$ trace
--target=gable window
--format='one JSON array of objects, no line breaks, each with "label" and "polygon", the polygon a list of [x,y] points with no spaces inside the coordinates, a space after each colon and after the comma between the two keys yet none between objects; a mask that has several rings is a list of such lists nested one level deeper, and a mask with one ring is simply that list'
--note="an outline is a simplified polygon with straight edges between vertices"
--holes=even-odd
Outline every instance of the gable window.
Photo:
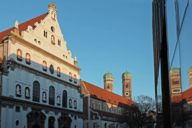
[{"label": "gable window", "polygon": [[69,81],[72,82],[72,74],[73,73],[69,72]]},{"label": "gable window", "polygon": [[25,98],[28,99],[30,98],[30,91],[29,87],[26,87],[25,90]]},{"label": "gable window", "polygon": [[74,100],[74,109],[77,109],[77,102],[78,101]]},{"label": "gable window", "polygon": [[40,100],[40,85],[38,81],[34,81],[33,84],[33,101],[39,102]]},{"label": "gable window", "polygon": [[67,106],[67,91],[65,90],[63,92],[62,101],[62,105],[65,109]]},{"label": "gable window", "polygon": [[61,46],[61,40],[58,40],[58,46]]},{"label": "gable window", "polygon": [[48,32],[44,31],[44,37],[48,38],[47,37],[47,33]]},{"label": "gable window", "polygon": [[26,64],[31,64],[31,57],[29,53],[26,53]]},{"label": "gable window", "polygon": [[72,108],[72,99],[69,99],[69,108]]},{"label": "gable window", "polygon": [[57,76],[60,77],[61,76],[60,67],[57,67]]},{"label": "gable window", "polygon": [[52,86],[50,86],[49,89],[49,103],[50,105],[54,105],[55,103],[55,88]]},{"label": "gable window", "polygon": [[22,53],[21,49],[17,49],[17,60],[22,61]]},{"label": "gable window", "polygon": [[51,27],[51,31],[54,32],[55,32],[55,29],[52,25]]},{"label": "gable window", "polygon": [[21,97],[21,85],[17,84],[16,87],[16,95],[17,97]]},{"label": "gable window", "polygon": [[42,93],[42,100],[45,104],[47,101],[47,94],[44,90]]},{"label": "gable window", "polygon": [[55,44],[55,39],[54,35],[51,35],[51,42],[54,46]]},{"label": "gable window", "polygon": [[76,85],[77,81],[77,77],[78,76],[74,75],[74,82]]},{"label": "gable window", "polygon": [[43,64],[43,71],[47,71],[47,63],[44,59]]},{"label": "gable window", "polygon": [[61,103],[61,98],[58,94],[57,99],[57,105],[60,105]]}]

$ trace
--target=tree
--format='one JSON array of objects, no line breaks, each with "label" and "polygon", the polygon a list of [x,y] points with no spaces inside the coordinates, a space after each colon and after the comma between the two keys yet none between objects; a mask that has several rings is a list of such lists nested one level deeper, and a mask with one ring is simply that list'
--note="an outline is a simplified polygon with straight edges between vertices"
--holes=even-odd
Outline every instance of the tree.
[{"label": "tree", "polygon": [[138,125],[141,127],[143,127],[143,125],[148,125],[152,124],[155,120],[154,115],[155,117],[155,101],[153,100],[154,99],[148,96],[140,95],[141,96],[136,97],[135,102],[137,107],[140,111],[140,113],[138,117]]}]

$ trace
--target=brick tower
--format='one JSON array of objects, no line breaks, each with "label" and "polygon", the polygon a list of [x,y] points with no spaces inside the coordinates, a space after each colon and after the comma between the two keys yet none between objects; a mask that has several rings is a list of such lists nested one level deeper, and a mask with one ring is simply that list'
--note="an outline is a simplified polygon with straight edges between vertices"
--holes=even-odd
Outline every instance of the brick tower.
[{"label": "brick tower", "polygon": [[171,95],[172,96],[180,95],[181,93],[181,83],[180,72],[180,68],[172,68],[170,72],[170,81]]},{"label": "brick tower", "polygon": [[189,83],[190,88],[192,88],[192,67],[190,67],[188,71]]},{"label": "brick tower", "polygon": [[124,97],[131,99],[132,97],[132,78],[131,73],[127,72],[124,72],[122,75],[122,83],[123,87],[121,88],[123,88],[122,92]]},{"label": "brick tower", "polygon": [[104,77],[104,89],[111,92],[113,91],[113,77],[112,73],[109,73],[109,72],[105,74],[104,75],[103,79]]}]

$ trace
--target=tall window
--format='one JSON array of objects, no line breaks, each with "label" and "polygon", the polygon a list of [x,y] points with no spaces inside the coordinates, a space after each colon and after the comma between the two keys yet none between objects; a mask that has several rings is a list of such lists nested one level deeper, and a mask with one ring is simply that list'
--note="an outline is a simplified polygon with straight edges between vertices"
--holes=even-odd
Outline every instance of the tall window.
[{"label": "tall window", "polygon": [[69,99],[69,108],[72,108],[72,99]]},{"label": "tall window", "polygon": [[60,67],[57,67],[57,76],[60,77],[61,75]]},{"label": "tall window", "polygon": [[74,75],[74,82],[76,85],[77,81],[77,77],[78,76]]},{"label": "tall window", "polygon": [[61,98],[59,94],[57,97],[57,105],[60,105],[61,103]]},{"label": "tall window", "polygon": [[18,49],[17,52],[17,60],[22,61],[22,53],[21,49]]},{"label": "tall window", "polygon": [[50,86],[49,89],[49,103],[50,105],[54,105],[55,103],[55,88],[52,86]]},{"label": "tall window", "polygon": [[26,62],[27,64],[31,64],[31,57],[29,53],[26,53]]},{"label": "tall window", "polygon": [[47,101],[47,94],[44,90],[42,93],[42,102],[46,103]]},{"label": "tall window", "polygon": [[69,72],[69,81],[72,82],[72,74],[73,73]]},{"label": "tall window", "polygon": [[39,102],[40,100],[40,85],[38,81],[34,81],[33,84],[33,101]]},{"label": "tall window", "polygon": [[16,95],[17,97],[21,97],[21,85],[17,84],[16,87]]},{"label": "tall window", "polygon": [[44,59],[43,64],[43,71],[47,71],[47,63]]},{"label": "tall window", "polygon": [[54,46],[55,44],[55,39],[54,35],[51,35],[51,42]]},{"label": "tall window", "polygon": [[53,74],[54,72],[54,68],[52,64],[51,64],[49,68],[50,73]]},{"label": "tall window", "polygon": [[62,96],[63,103],[62,101],[62,106],[66,108],[67,106],[67,91],[65,89],[63,92],[63,98]]},{"label": "tall window", "polygon": [[26,87],[25,90],[25,98],[29,99],[30,97],[30,91],[29,87]]},{"label": "tall window", "polygon": [[77,102],[78,101],[74,100],[74,109],[77,109]]}]

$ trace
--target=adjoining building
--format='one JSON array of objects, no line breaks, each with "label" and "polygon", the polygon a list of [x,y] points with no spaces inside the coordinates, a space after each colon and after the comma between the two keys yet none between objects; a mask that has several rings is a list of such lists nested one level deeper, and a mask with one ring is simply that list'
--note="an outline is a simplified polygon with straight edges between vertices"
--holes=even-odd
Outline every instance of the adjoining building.
[{"label": "adjoining building", "polygon": [[67,128],[71,127],[76,128],[83,128],[83,100],[80,88],[80,68],[78,67],[76,58],[73,58],[71,53],[68,49],[57,19],[57,10],[55,4],[49,4],[48,8],[48,12],[34,18],[23,23],[16,21],[15,26],[0,33],[0,121],[0,127],[5,128]]},{"label": "adjoining building", "polygon": [[82,91],[84,95],[84,128],[121,128],[133,126],[131,127],[137,127],[134,123],[139,111],[137,109],[134,102],[132,101],[131,96],[132,89],[131,88],[131,82],[132,78],[130,72],[126,72],[122,74],[122,80],[123,86],[122,84],[123,92],[123,96],[118,95],[113,92],[113,85],[114,87],[113,80],[113,75],[110,73],[106,73],[103,78],[104,78],[104,89],[100,88],[95,85],[82,80],[81,82],[82,90]]}]

